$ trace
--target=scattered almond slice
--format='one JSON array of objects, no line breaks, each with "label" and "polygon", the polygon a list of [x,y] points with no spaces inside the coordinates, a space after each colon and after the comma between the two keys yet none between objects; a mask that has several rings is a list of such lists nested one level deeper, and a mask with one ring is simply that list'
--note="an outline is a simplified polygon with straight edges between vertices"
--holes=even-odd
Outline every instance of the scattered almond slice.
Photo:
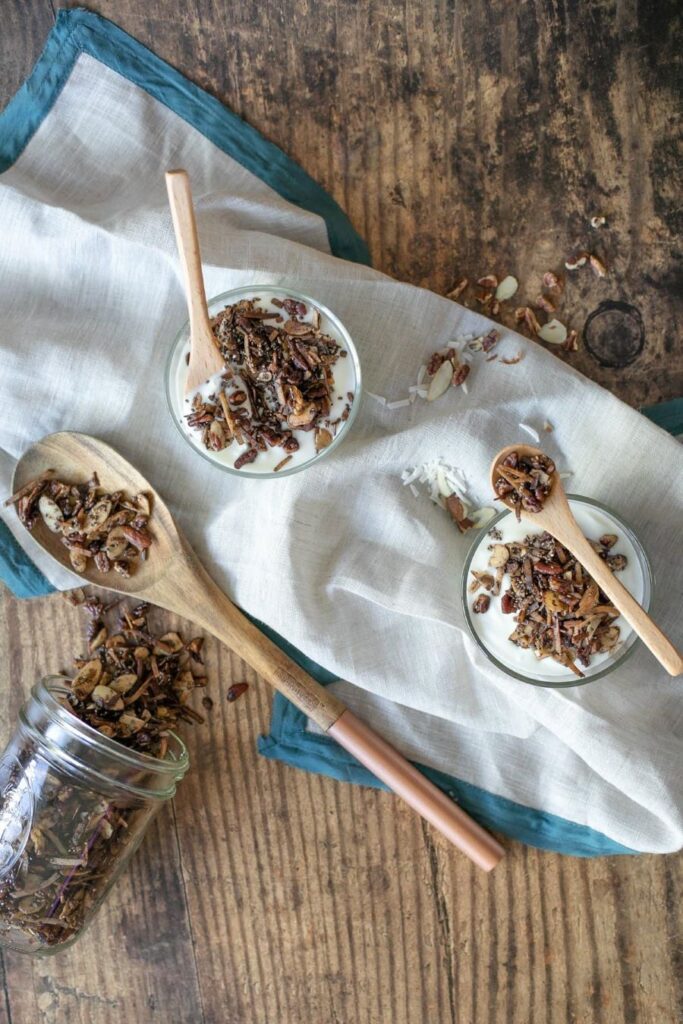
[{"label": "scattered almond slice", "polygon": [[451,385],[453,374],[453,364],[447,359],[439,368],[431,380],[427,393],[427,401],[434,401],[443,395]]},{"label": "scattered almond slice", "polygon": [[567,337],[567,328],[556,319],[553,319],[542,326],[538,332],[538,336],[543,340],[552,344],[560,344],[564,343]]},{"label": "scattered almond slice", "polygon": [[517,291],[519,286],[518,280],[513,275],[507,275],[498,285],[495,292],[495,299],[501,301],[505,301],[513,297]]}]

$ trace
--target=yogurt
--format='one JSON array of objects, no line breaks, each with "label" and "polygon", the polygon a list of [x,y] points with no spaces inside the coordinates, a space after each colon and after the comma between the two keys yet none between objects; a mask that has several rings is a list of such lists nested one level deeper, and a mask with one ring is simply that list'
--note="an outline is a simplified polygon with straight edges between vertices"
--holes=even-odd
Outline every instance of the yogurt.
[{"label": "yogurt", "polygon": [[[320,312],[320,330],[338,343],[346,355],[338,358],[332,369],[334,383],[329,420],[334,421],[346,413],[349,418],[338,423],[332,444],[321,453],[315,452],[315,431],[293,430],[293,435],[300,445],[278,475],[284,475],[311,462],[336,445],[341,435],[348,429],[354,402],[358,402],[360,373],[355,349],[350,337],[341,323],[332,313],[309,298],[289,289],[252,286],[227,293],[221,300],[212,302],[209,311],[211,316],[217,315],[228,305],[234,304],[242,299],[259,299],[259,306],[276,314],[282,314],[282,309],[276,306],[273,301],[289,297],[303,301],[308,309],[308,314],[300,319],[311,322],[314,307]],[[186,398],[184,392],[190,346],[189,331],[185,340],[180,339],[173,353],[169,370],[168,392],[172,413],[183,434],[192,446],[209,460],[232,470],[236,459],[249,448],[248,444],[239,445],[236,440],[218,452],[207,449],[202,442],[201,431],[190,428],[185,418],[190,412],[195,391]],[[247,476],[264,474],[272,475],[275,468],[289,454],[281,447],[275,446],[259,453],[256,460],[237,472]],[[198,390],[203,399],[220,391],[221,374],[217,373]],[[239,386],[239,378],[236,374],[235,381]]]},{"label": "yogurt", "polygon": [[[539,682],[576,684],[581,682],[569,669],[550,657],[539,660],[532,650],[521,648],[508,639],[516,624],[514,614],[502,614],[500,596],[491,596],[490,606],[485,613],[473,613],[472,607],[477,595],[486,592],[481,589],[474,593],[466,592],[469,625],[486,651],[503,665],[519,675]],[[586,537],[593,541],[607,533],[616,534],[619,539],[609,554],[624,554],[627,559],[627,566],[616,575],[641,605],[647,608],[650,598],[650,581],[642,548],[636,547],[631,533],[610,513],[583,500],[570,499],[569,504],[579,526]],[[523,541],[526,536],[543,533],[528,520],[517,521],[511,510],[494,523],[502,535],[502,540],[496,541],[484,531],[471,557],[467,575],[466,588],[473,578],[470,571],[493,572],[488,564],[491,544]],[[589,666],[580,666],[587,679],[605,670],[609,663],[617,661],[636,638],[630,626],[621,615],[613,621],[620,631],[620,640],[615,650],[592,655]],[[510,578],[505,575],[501,588],[501,595],[505,591]]]}]

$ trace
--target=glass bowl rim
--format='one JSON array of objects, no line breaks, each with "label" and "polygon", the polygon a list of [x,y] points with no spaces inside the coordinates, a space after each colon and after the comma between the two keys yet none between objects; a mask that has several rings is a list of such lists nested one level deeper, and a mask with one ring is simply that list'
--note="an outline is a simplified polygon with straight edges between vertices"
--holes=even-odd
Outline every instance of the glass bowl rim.
[{"label": "glass bowl rim", "polygon": [[[553,689],[562,689],[588,685],[606,676],[623,663],[633,652],[640,640],[634,629],[623,645],[622,650],[614,660],[605,663],[605,667],[582,679],[577,677],[567,680],[552,681],[531,678],[504,664],[487,647],[474,628],[468,602],[468,580],[471,562],[484,534],[491,530],[511,510],[504,508],[479,529],[468,550],[463,567],[461,586],[461,596],[465,620],[471,637],[493,665],[505,674],[529,685]],[[622,527],[633,545],[638,555],[644,579],[644,596],[643,607],[646,612],[651,608],[655,581],[650,561],[644,546],[629,523],[609,506],[593,498],[583,495],[568,493],[567,499],[585,504],[607,513]]]},{"label": "glass bowl rim", "polygon": [[290,297],[306,302],[316,308],[331,321],[342,337],[355,371],[355,384],[354,397],[349,415],[343,426],[329,445],[304,463],[276,472],[272,470],[261,472],[245,469],[236,469],[232,466],[218,462],[191,441],[176,416],[171,397],[173,361],[180,343],[187,340],[189,333],[189,318],[185,321],[174,337],[165,365],[165,390],[168,409],[175,427],[189,447],[213,466],[238,478],[274,480],[296,474],[314,465],[337,448],[349,432],[358,414],[362,397],[362,371],[359,355],[352,337],[348,329],[338,316],[323,303],[296,288],[262,283],[235,287],[209,298],[207,304],[209,311],[214,304],[221,303],[229,304],[230,298],[250,292],[257,296],[259,291]]}]

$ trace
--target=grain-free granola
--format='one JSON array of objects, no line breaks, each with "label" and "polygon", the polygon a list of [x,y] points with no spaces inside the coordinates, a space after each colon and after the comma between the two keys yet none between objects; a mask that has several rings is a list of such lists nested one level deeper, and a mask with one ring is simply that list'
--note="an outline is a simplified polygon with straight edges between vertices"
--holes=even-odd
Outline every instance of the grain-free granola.
[{"label": "grain-free granola", "polygon": [[151,497],[144,492],[130,497],[123,491],[107,492],[102,489],[96,473],[86,484],[75,484],[56,479],[52,470],[22,488],[4,504],[15,503],[21,522],[30,532],[41,519],[50,531],[58,535],[68,551],[71,564],[75,571],[81,573],[85,571],[91,558],[96,569],[104,575],[112,571],[129,578],[139,560],[146,560],[153,538],[148,528],[151,511]]},{"label": "grain-free granola", "polygon": [[541,453],[535,454],[522,454],[513,450],[496,468],[496,476],[494,480],[494,490],[497,498],[502,500],[515,510],[516,517],[520,521],[522,509],[534,513],[540,511],[552,487],[556,464],[548,457]]},{"label": "grain-free granola", "polygon": [[148,623],[149,606],[143,603],[129,609],[123,608],[113,629],[105,623],[107,608],[97,596],[84,600],[83,607],[89,615],[87,655],[74,660],[74,673],[69,682],[68,706],[75,715],[103,734],[133,749],[160,757],[166,754],[169,732],[181,722],[204,722],[203,716],[187,704],[193,691],[206,685],[201,653],[203,638],[195,637],[186,642],[177,632],[155,633]]},{"label": "grain-free granola", "polygon": [[[18,861],[0,878],[0,935],[21,935],[36,947],[62,945],[79,932],[118,871],[120,860],[139,839],[154,808],[131,797],[109,796],[75,778],[66,762],[47,760],[27,736],[18,761],[0,779],[0,797],[5,804],[17,806],[31,777],[31,829]],[[176,632],[159,633],[150,628],[147,605],[125,608],[117,602],[106,607],[99,598],[80,594],[78,601],[89,614],[87,655],[75,659],[72,671],[65,675],[59,700],[63,707],[101,734],[134,751],[162,759],[167,755],[170,732],[180,724],[205,721],[187,702],[194,690],[206,685],[201,653],[202,637],[185,640]]]},{"label": "grain-free granola", "polygon": [[330,336],[322,332],[320,311],[294,298],[272,299],[275,312],[259,306],[260,298],[254,297],[228,306],[211,321],[216,342],[225,363],[225,370],[215,391],[206,396],[197,391],[186,419],[189,428],[200,432],[204,447],[217,453],[235,442],[248,447],[235,458],[234,467],[239,469],[254,462],[268,448],[281,447],[284,454],[276,469],[284,468],[291,454],[300,448],[295,431],[313,431],[316,452],[330,445],[340,424],[348,418],[355,394],[349,392],[343,411],[336,419],[331,419],[334,390],[333,366],[348,353]]},{"label": "grain-free granola", "polygon": [[[613,622],[620,614],[581,564],[547,532],[529,535],[520,542],[495,542],[489,546],[491,573],[472,571],[471,593],[483,588],[491,597],[500,597],[502,613],[514,615],[516,626],[508,639],[518,647],[532,651],[538,659],[553,658],[581,678],[584,674],[579,666],[588,667],[594,654],[614,651],[620,639],[620,630]],[[591,544],[613,571],[622,571],[628,562],[625,555],[611,553],[619,538],[614,534],[605,534]],[[473,611],[484,613],[490,605],[481,600],[483,593],[475,599]],[[507,577],[508,587],[503,590],[503,583]]]}]

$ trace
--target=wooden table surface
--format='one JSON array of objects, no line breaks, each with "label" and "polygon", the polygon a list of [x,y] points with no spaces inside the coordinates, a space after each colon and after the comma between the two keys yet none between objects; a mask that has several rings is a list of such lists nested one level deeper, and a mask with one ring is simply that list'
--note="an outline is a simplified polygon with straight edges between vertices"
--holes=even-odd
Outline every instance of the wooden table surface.
[{"label": "wooden table surface", "polygon": [[[130,869],[83,942],[56,958],[35,962],[15,954],[3,956],[0,1023],[15,1024],[305,1024],[678,1024],[683,1019],[682,864],[680,856],[574,860],[507,843],[509,855],[491,876],[481,875],[389,795],[336,783],[257,758],[254,738],[267,729],[271,694],[234,655],[207,639],[208,668],[222,696],[232,680],[253,683],[238,703],[218,699],[208,724],[188,736],[194,766],[172,807],[162,813]],[[622,307],[603,307],[580,351],[562,357],[636,406],[683,393],[681,342],[676,333],[676,232],[680,229],[675,138],[681,35],[673,4],[636,5],[633,0],[455,4],[446,0],[315,0],[107,0],[93,5],[207,88],[286,150],[334,195],[369,242],[376,267],[443,293],[461,276],[515,273],[523,284],[519,297],[535,298],[541,274],[581,247],[599,254],[610,271],[603,281],[584,271],[570,281],[561,317],[578,329],[601,304],[618,301],[635,308],[626,327],[642,318],[643,332],[614,328]],[[81,645],[81,615],[58,596],[23,604],[3,592],[0,613],[0,691],[3,741],[25,693],[40,674],[60,668]],[[0,0],[0,105],[15,91],[37,56],[61,4],[43,0]],[[605,214],[608,226],[596,231],[587,222],[593,214]]]}]

